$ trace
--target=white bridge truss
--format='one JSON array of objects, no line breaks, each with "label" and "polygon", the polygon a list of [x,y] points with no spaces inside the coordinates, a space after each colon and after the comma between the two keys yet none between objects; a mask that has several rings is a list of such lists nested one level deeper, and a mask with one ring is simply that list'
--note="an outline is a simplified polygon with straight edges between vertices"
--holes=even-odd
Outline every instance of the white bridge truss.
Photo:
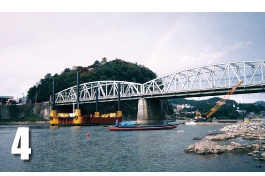
[{"label": "white bridge truss", "polygon": [[[98,100],[103,101],[113,101],[118,98],[118,84],[120,84],[120,96],[123,97],[130,97],[141,96],[142,84],[130,82],[120,81],[97,81],[95,82],[90,82],[82,84],[80,84],[79,89],[79,99],[80,103],[90,101],[96,100],[96,89],[98,89]],[[73,86],[55,94],[55,102],[58,103],[72,103],[76,101],[77,99],[77,86]]]},{"label": "white bridge truss", "polygon": [[[88,103],[96,101],[96,88],[98,88],[98,101],[115,101],[118,97],[118,83],[120,83],[120,94],[121,100],[130,99],[148,98],[177,97],[188,97],[205,96],[226,94],[230,88],[236,85],[240,81],[244,81],[235,93],[250,93],[263,92],[265,85],[265,61],[245,61],[239,62],[224,63],[205,66],[184,70],[152,80],[143,84],[121,81],[99,81],[80,84],[80,103],[84,102]],[[55,96],[55,100],[57,104],[68,103],[72,103],[76,100],[77,92],[76,94],[77,86],[74,86],[59,92]]]}]

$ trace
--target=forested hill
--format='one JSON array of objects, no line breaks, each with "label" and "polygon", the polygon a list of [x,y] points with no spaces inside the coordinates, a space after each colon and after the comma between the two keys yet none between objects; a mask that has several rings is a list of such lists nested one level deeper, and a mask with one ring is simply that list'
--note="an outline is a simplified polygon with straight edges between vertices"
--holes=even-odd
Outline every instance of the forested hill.
[{"label": "forested hill", "polygon": [[100,62],[96,60],[93,64],[86,67],[79,66],[75,66],[71,69],[67,68],[60,74],[56,74],[52,76],[51,74],[47,74],[44,78],[40,80],[38,84],[31,87],[28,91],[27,97],[31,102],[35,102],[36,94],[37,96],[37,102],[49,101],[50,97],[52,93],[52,81],[54,77],[56,84],[55,92],[58,92],[72,86],[76,85],[76,75],[78,70],[80,73],[80,84],[87,82],[98,81],[112,80],[119,81],[127,81],[131,82],[144,83],[151,80],[156,78],[158,76],[152,71],[143,65],[139,65],[136,63],[132,63],[124,61],[119,59],[114,60],[109,62]]}]

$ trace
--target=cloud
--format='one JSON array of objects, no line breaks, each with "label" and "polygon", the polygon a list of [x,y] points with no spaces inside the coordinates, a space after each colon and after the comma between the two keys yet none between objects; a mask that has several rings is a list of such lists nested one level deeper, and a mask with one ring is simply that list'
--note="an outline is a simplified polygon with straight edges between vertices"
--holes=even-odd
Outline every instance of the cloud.
[{"label": "cloud", "polygon": [[249,46],[253,44],[253,42],[249,41],[244,42],[240,41],[237,41],[234,45],[230,46],[228,46],[225,50],[226,55],[227,53],[234,52],[244,49]]},{"label": "cloud", "polygon": [[213,64],[220,63],[220,61],[224,61],[226,56],[227,57],[230,54],[234,52],[238,52],[241,50],[245,49],[248,46],[253,44],[250,41],[244,42],[239,41],[234,44],[234,45],[226,47],[225,49],[214,52],[209,48],[214,48],[214,46],[210,47],[209,46],[205,48],[205,50],[200,52],[196,54],[188,54],[184,56],[180,59],[182,64],[183,62],[185,66],[185,67],[189,68],[193,68],[193,67],[209,65]]},{"label": "cloud", "polygon": [[212,52],[208,49],[210,48],[208,47],[203,51],[201,52],[196,55],[186,55],[184,56],[180,59],[182,63],[185,63],[185,67],[193,68],[194,67],[208,65],[215,63],[222,57],[225,55],[225,52],[220,51],[218,52]]}]

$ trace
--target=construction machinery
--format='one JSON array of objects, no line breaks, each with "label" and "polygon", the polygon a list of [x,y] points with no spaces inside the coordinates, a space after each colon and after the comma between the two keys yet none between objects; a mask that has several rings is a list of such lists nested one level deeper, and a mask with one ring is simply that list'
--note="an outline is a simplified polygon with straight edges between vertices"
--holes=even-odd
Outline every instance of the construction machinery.
[{"label": "construction machinery", "polygon": [[196,111],[196,115],[195,117],[196,121],[205,121],[219,109],[227,100],[235,91],[243,82],[244,81],[239,81],[236,86],[235,86],[230,90],[229,91],[221,100],[217,102],[217,104],[208,112],[202,115],[197,109]]}]

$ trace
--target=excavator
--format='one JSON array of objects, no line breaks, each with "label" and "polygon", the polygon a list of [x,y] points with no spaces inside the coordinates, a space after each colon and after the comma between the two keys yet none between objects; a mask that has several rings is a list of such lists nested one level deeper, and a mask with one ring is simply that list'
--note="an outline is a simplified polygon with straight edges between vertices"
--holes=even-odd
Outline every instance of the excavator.
[{"label": "excavator", "polygon": [[197,122],[200,121],[205,121],[219,109],[227,100],[235,91],[243,82],[244,81],[239,81],[236,86],[233,87],[220,101],[218,101],[216,105],[208,112],[204,114],[202,114],[197,110],[196,109],[196,114],[195,118]]}]

